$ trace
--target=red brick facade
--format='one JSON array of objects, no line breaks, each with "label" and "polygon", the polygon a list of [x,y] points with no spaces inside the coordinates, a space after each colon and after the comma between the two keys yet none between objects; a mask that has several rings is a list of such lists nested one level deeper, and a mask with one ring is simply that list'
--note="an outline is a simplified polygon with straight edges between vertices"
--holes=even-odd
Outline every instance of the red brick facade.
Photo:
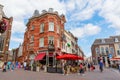
[{"label": "red brick facade", "polygon": [[[56,13],[52,12],[53,13],[46,12],[46,13],[39,15],[40,16],[30,18],[28,24],[27,22],[27,27],[26,31],[24,35],[23,50],[23,52],[24,60],[25,58],[31,56],[29,55],[33,53],[36,54],[42,52],[48,51],[49,39],[48,41],[49,36],[53,36],[54,38],[54,42],[53,40],[55,51],[52,52],[60,52],[62,45],[61,38],[62,32],[63,34],[64,28],[65,19],[64,15],[60,16]],[[49,31],[49,22],[53,22],[54,24],[54,31]],[[44,47],[39,47],[40,42],[40,38],[44,38]],[[43,22],[44,26],[44,32],[40,33],[40,26]],[[31,36],[34,36],[34,39],[31,43]],[[60,47],[59,48],[57,47],[58,43],[57,43],[58,41],[59,39],[59,43]],[[59,33],[57,33],[57,29],[59,25],[60,29],[59,27]],[[33,28],[32,30],[32,26],[34,26]]]}]

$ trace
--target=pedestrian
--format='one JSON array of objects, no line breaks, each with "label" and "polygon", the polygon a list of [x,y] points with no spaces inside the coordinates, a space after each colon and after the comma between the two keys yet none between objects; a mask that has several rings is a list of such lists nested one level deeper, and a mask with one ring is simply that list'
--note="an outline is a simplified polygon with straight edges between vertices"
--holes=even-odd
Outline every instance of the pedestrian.
[{"label": "pedestrian", "polygon": [[11,64],[11,71],[13,71],[15,67],[15,65],[14,60]]},{"label": "pedestrian", "polygon": [[17,70],[18,66],[18,61],[16,61],[15,63],[15,67]]},{"label": "pedestrian", "polygon": [[120,71],[120,62],[118,66],[119,68],[119,73]]},{"label": "pedestrian", "polygon": [[90,67],[91,67],[90,63],[88,63],[88,71],[90,71]]},{"label": "pedestrian", "polygon": [[7,64],[7,62],[4,62],[3,67],[3,72],[6,72]]},{"label": "pedestrian", "polygon": [[23,66],[24,66],[24,70],[26,70],[27,63],[28,62],[24,61]]},{"label": "pedestrian", "polygon": [[102,73],[103,71],[103,61],[101,59],[99,63],[99,68]]},{"label": "pedestrian", "polygon": [[80,67],[79,71],[82,76],[84,72],[83,64],[81,63],[80,63]]}]

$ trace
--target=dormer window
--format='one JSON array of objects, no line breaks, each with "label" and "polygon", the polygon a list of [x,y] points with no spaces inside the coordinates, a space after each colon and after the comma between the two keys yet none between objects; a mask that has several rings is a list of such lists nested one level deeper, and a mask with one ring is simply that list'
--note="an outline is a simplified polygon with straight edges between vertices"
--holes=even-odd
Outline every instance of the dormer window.
[{"label": "dormer window", "polygon": [[118,38],[115,38],[115,42],[118,42]]},{"label": "dormer window", "polygon": [[102,43],[105,43],[105,41],[106,40],[102,39]]}]

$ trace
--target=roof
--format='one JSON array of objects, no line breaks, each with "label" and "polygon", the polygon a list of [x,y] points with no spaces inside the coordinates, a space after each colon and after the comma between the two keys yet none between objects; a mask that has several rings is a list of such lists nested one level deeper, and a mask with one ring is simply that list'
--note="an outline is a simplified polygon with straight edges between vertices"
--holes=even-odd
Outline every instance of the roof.
[{"label": "roof", "polygon": [[50,7],[48,11],[44,10],[43,9],[41,15],[38,10],[35,10],[32,17],[31,17],[26,25],[28,25],[31,19],[38,18],[48,14],[56,15],[58,18],[62,20],[64,18],[65,23],[66,22],[65,18],[63,14],[59,15],[57,11],[53,11],[52,7],[51,9]]},{"label": "roof", "polygon": [[[93,45],[102,44],[112,44],[116,42],[120,42],[120,36],[110,36],[109,38],[105,38],[101,39],[103,38],[99,39],[96,39],[93,44]],[[115,41],[116,38],[118,41]]]}]

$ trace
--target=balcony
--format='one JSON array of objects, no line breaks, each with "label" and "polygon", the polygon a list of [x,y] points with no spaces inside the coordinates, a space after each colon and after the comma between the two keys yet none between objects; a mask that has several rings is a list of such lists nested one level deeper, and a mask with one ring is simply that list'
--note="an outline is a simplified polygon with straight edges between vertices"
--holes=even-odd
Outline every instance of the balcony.
[{"label": "balcony", "polygon": [[50,41],[48,45],[48,50],[51,51],[55,51],[55,47],[53,43],[53,41]]}]

